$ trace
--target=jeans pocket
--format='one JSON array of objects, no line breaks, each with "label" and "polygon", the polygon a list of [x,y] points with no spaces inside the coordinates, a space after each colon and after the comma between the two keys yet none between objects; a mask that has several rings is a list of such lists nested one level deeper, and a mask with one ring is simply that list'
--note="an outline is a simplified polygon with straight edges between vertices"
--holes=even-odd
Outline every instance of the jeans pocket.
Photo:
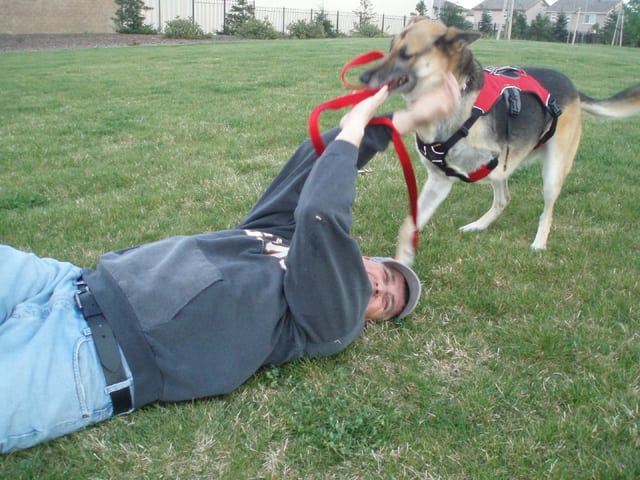
[{"label": "jeans pocket", "polygon": [[106,384],[103,371],[96,352],[89,328],[84,328],[82,336],[78,338],[74,346],[72,363],[73,369],[73,380],[67,392],[62,392],[62,398],[66,398],[67,405],[58,404],[58,409],[51,412],[50,425],[50,430],[42,440],[58,437],[84,428],[94,423],[104,421],[112,416],[112,407],[109,395],[105,392]]},{"label": "jeans pocket", "polygon": [[[31,363],[24,373],[8,371],[6,375],[14,385],[11,397],[0,417],[0,452],[4,453],[28,447],[78,430],[111,417],[112,407],[109,395],[104,392],[106,384],[89,329],[81,326],[83,319],[66,317],[63,324],[51,322],[49,326],[59,334],[56,342],[41,344],[35,341],[16,358],[23,366]],[[22,381],[22,377],[29,378],[29,382]]]},{"label": "jeans pocket", "polygon": [[82,418],[95,419],[94,421],[100,421],[109,417],[112,409],[110,397],[106,392],[106,382],[103,369],[100,362],[91,333],[90,329],[86,328],[83,332],[84,336],[75,344],[73,363],[75,384],[76,389],[77,407]]}]

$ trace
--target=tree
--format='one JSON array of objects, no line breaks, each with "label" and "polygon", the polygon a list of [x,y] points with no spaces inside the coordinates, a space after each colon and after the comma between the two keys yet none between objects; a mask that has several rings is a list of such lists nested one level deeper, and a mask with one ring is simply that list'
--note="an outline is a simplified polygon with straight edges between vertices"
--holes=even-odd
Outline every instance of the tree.
[{"label": "tree", "polygon": [[446,25],[450,27],[455,27],[459,28],[463,30],[471,30],[472,26],[471,23],[466,21],[463,15],[463,8],[451,2],[445,1],[444,5],[443,5],[441,10],[439,19]]},{"label": "tree", "polygon": [[410,16],[426,16],[427,14],[427,7],[424,1],[425,0],[421,0],[415,5],[416,12],[412,12]]},{"label": "tree", "polygon": [[371,37],[383,36],[384,32],[375,25],[374,20],[376,15],[373,10],[373,6],[371,0],[360,0],[359,10],[352,12],[359,18],[358,22],[354,22],[354,27],[353,31],[356,36]]},{"label": "tree", "polygon": [[230,12],[226,14],[222,33],[226,35],[235,35],[241,27],[251,19],[255,18],[255,9],[253,4],[249,4],[247,0],[237,0],[237,2],[231,6]]},{"label": "tree", "polygon": [[636,47],[640,47],[640,0],[630,0],[623,6],[624,10],[624,25],[623,44]]},{"label": "tree", "polygon": [[543,41],[553,41],[553,28],[550,19],[545,15],[539,13],[533,21],[532,21],[528,31],[528,38],[532,40]]},{"label": "tree", "polygon": [[611,11],[607,17],[605,21],[604,25],[600,30],[600,34],[601,42],[605,44],[610,45],[612,42],[619,16],[616,11]]},{"label": "tree", "polygon": [[359,24],[368,24],[372,23],[375,16],[375,12],[373,9],[372,1],[368,0],[359,0],[359,10],[352,12],[359,17]]},{"label": "tree", "polygon": [[491,13],[487,10],[483,10],[481,18],[479,24],[479,31],[486,35],[493,33],[493,23]]},{"label": "tree", "polygon": [[514,12],[512,27],[512,34],[511,32],[512,39],[526,39],[528,36],[528,26],[526,17],[523,13],[519,12]]},{"label": "tree", "polygon": [[314,21],[319,24],[321,24],[324,32],[324,36],[330,38],[334,38],[338,36],[338,33],[335,28],[333,24],[329,19],[327,14],[324,10],[320,10],[320,12],[316,14]]},{"label": "tree", "polygon": [[557,17],[555,24],[553,26],[553,36],[555,41],[562,42],[566,42],[568,38],[568,31],[567,27],[568,23],[568,17],[562,10]]},{"label": "tree", "polygon": [[146,6],[144,0],[114,0],[118,7],[112,20],[114,21],[117,33],[125,33],[129,34],[136,33],[151,34],[156,33],[155,29],[150,25],[144,23],[145,17],[142,12],[151,8]]}]

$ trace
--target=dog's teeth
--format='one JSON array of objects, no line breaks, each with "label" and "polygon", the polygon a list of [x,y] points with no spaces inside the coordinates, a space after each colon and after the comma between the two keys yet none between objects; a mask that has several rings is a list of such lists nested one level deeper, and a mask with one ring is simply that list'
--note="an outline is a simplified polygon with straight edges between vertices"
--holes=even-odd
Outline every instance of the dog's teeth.
[{"label": "dog's teeth", "polygon": [[391,89],[397,89],[408,83],[408,77],[404,76],[393,80],[390,84],[389,83]]}]

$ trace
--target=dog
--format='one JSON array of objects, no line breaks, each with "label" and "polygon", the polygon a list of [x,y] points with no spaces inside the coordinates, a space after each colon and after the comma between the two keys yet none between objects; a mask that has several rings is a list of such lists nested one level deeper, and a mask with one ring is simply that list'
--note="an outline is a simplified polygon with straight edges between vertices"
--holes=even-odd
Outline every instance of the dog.
[{"label": "dog", "polygon": [[531,249],[545,250],[552,223],[553,209],[565,179],[571,169],[579,145],[582,129],[581,111],[585,111],[600,117],[623,118],[640,113],[640,83],[604,100],[595,100],[578,91],[571,80],[558,71],[537,67],[494,69],[503,79],[524,78],[530,83],[525,87],[506,88],[497,94],[492,107],[479,108],[473,104],[479,101],[481,89],[489,82],[488,73],[473,56],[467,45],[481,37],[479,32],[464,31],[424,17],[416,17],[400,34],[393,38],[390,49],[376,65],[360,74],[360,81],[371,89],[387,84],[390,92],[401,94],[408,103],[438,86],[444,72],[452,72],[461,87],[461,99],[454,111],[444,119],[419,129],[415,133],[422,161],[428,170],[428,178],[419,196],[417,226],[409,216],[400,228],[396,258],[410,266],[416,257],[412,241],[415,227],[421,231],[448,194],[456,181],[490,183],[493,189],[493,202],[489,210],[477,220],[462,227],[461,231],[482,231],[497,219],[510,201],[508,179],[520,165],[530,160],[539,160],[542,164],[544,206]]}]

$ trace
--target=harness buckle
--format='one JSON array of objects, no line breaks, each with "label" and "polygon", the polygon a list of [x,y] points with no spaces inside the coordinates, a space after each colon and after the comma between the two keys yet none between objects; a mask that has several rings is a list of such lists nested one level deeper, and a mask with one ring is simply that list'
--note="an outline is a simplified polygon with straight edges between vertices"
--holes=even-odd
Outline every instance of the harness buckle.
[{"label": "harness buckle", "polygon": [[444,155],[446,152],[441,151],[443,150],[438,150],[443,146],[441,143],[435,143],[430,146],[433,153],[440,155]]},{"label": "harness buckle", "polygon": [[557,102],[555,98],[556,97],[550,96],[549,101],[548,99],[547,105],[553,117],[558,117],[561,115],[562,111]]}]

